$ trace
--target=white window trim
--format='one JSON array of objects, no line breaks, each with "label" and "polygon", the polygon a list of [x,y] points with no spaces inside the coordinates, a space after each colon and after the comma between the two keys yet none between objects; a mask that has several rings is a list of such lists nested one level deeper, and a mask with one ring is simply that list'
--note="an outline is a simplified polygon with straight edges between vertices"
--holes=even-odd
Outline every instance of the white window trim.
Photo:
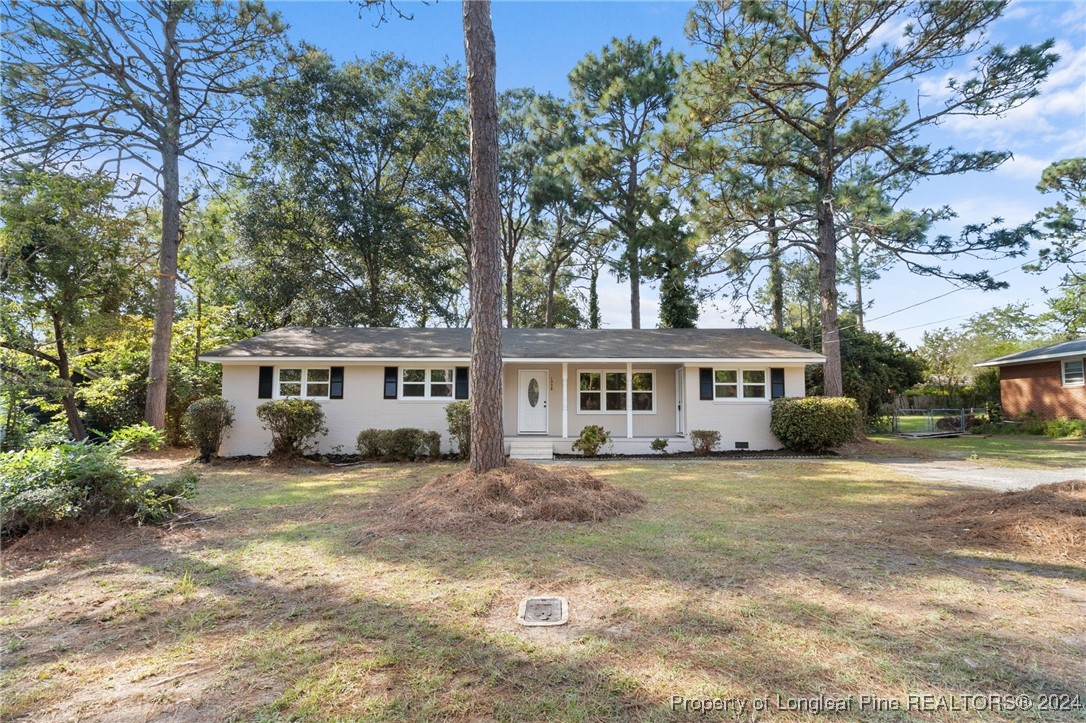
[{"label": "white window trim", "polygon": [[[770,368],[754,367],[714,367],[712,371],[713,377],[713,402],[722,404],[771,402],[771,372]],[[760,371],[764,373],[764,383],[765,395],[760,397],[744,397],[744,391],[743,372]],[[736,372],[737,397],[717,397],[717,388],[716,375],[717,371],[732,371]]]},{"label": "white window trim", "polygon": [[[414,402],[449,402],[456,401],[456,366],[449,367],[439,366],[405,366],[399,368],[399,376],[397,388],[397,399],[401,401]],[[433,370],[449,371],[451,375],[449,382],[435,382],[439,384],[448,384],[452,390],[450,396],[432,396],[432,387],[436,383],[430,378]],[[422,384],[424,388],[424,396],[404,396],[404,384]],[[405,382],[404,377],[407,371],[419,371],[424,371],[425,381],[421,382]]]},{"label": "white window trim", "polygon": [[[607,390],[605,375],[609,373],[626,375],[626,371],[618,369],[576,369],[576,384],[574,388],[575,398],[575,415],[581,415],[626,416],[628,410],[580,410],[580,399],[583,392],[580,388],[580,375],[587,373],[596,373],[601,375],[601,389],[597,392],[592,392],[600,395],[601,408],[606,405],[605,394],[609,391],[613,393],[626,393],[625,387],[621,390]],[[651,375],[652,379],[652,410],[634,410],[633,415],[657,415],[657,400],[658,390],[656,369],[640,369],[634,368],[632,374],[646,373]],[[636,393],[647,393],[642,390]]]},{"label": "white window trim", "polygon": [[[1086,385],[1086,359],[1070,359],[1061,362],[1061,378],[1062,386],[1067,387],[1078,387]],[[1067,382],[1067,364],[1078,362],[1081,366],[1083,375],[1083,380],[1071,382]]]},{"label": "white window trim", "polygon": [[[313,401],[322,401],[330,399],[331,383],[331,367],[312,367],[288,365],[275,367],[274,391],[273,399],[305,399]],[[322,396],[307,396],[309,380],[308,375],[310,371],[325,371],[329,374],[327,381],[312,382],[316,384],[325,384],[328,388],[328,393]],[[302,373],[302,379],[298,382],[282,382],[280,378],[281,371],[286,369],[300,369]],[[298,395],[281,395],[281,387],[282,383],[300,383],[302,393]]]}]

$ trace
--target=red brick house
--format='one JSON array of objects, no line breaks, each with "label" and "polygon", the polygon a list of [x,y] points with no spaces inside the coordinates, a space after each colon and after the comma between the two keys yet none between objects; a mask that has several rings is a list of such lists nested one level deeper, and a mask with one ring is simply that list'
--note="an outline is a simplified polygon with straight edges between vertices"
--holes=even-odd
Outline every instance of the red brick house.
[{"label": "red brick house", "polygon": [[1042,418],[1064,418],[1086,419],[1086,383],[1083,378],[1086,355],[1086,338],[1036,348],[990,360],[974,365],[980,367],[995,366],[999,368],[1001,400],[1004,413],[1012,418],[1031,411]]}]

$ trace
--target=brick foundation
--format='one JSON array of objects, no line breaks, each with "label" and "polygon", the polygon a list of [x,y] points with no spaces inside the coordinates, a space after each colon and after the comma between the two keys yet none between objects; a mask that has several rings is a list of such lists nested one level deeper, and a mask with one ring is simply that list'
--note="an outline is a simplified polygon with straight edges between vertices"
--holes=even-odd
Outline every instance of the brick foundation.
[{"label": "brick foundation", "polygon": [[1060,417],[1086,419],[1086,386],[1063,387],[1061,360],[1050,361],[1000,367],[1000,386],[1002,409],[1008,417],[1017,417],[1031,410],[1042,418],[1050,419]]}]

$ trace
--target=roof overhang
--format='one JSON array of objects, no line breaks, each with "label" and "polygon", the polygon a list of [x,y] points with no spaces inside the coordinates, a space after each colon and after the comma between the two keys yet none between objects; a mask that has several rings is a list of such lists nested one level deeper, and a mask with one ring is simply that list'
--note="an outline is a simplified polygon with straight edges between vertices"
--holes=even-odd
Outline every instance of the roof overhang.
[{"label": "roof overhang", "polygon": [[1022,359],[1005,359],[999,358],[973,364],[974,367],[1007,366],[1028,364],[1038,362],[1062,360],[1063,359],[1074,359],[1086,357],[1086,352],[1079,351],[1040,355]]},{"label": "roof overhang", "polygon": [[[565,363],[616,364],[634,363],[641,364],[649,363],[690,365],[701,364],[825,364],[825,357],[809,358],[680,358],[593,358],[589,357],[575,358],[517,358],[503,357],[503,363],[508,364],[514,363],[557,364]],[[467,364],[471,362],[469,357],[422,358],[418,357],[329,357],[307,356],[266,356],[222,357],[201,355],[199,360],[211,363],[236,364],[301,363],[394,363],[398,364],[417,363],[427,364],[438,363]]]}]

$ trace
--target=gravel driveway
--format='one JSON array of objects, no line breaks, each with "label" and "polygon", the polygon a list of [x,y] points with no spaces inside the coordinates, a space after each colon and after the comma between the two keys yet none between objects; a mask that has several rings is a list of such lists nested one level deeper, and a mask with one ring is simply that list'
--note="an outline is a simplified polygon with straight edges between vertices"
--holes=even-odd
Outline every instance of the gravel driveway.
[{"label": "gravel driveway", "polygon": [[1069,480],[1086,480],[1086,465],[1059,469],[1030,469],[984,466],[975,462],[963,461],[910,459],[889,459],[885,460],[868,460],[873,463],[884,465],[902,473],[924,480],[970,485],[1002,491],[1025,489],[1044,484]]}]

